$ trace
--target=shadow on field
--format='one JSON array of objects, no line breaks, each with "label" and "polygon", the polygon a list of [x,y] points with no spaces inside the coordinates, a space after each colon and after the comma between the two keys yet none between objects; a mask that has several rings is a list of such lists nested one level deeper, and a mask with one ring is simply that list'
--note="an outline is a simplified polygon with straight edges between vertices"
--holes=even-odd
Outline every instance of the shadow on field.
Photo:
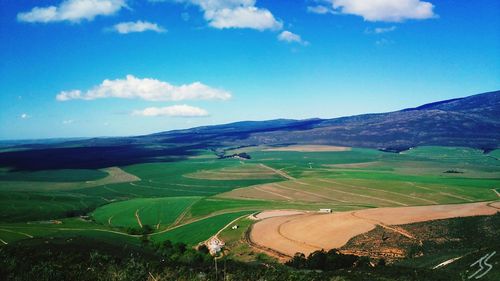
[{"label": "shadow on field", "polygon": [[138,145],[119,145],[116,146],[76,147],[52,148],[48,148],[6,152],[0,154],[0,167],[8,167],[15,171],[29,171],[59,169],[96,169],[114,166],[121,166],[147,162],[169,162],[182,160],[197,154],[196,149],[205,147],[201,145],[196,145],[169,147],[161,146],[149,147]]}]

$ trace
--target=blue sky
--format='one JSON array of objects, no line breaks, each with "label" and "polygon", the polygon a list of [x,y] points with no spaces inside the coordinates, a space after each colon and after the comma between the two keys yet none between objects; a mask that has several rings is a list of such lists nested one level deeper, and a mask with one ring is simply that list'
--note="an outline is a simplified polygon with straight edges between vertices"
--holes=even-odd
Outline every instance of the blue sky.
[{"label": "blue sky", "polygon": [[487,0],[427,0],[302,0],[288,1],[250,0],[79,0],[1,1],[0,13],[0,139],[137,135],[173,129],[246,120],[262,120],[278,118],[327,118],[364,113],[392,111],[425,103],[500,89],[500,2]]}]

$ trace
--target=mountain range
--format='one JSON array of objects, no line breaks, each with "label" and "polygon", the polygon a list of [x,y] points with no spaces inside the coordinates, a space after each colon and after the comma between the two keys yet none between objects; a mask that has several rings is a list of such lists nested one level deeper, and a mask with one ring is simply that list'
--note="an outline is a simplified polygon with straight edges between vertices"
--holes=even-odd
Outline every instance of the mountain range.
[{"label": "mountain range", "polygon": [[206,142],[210,144],[227,146],[236,145],[256,145],[265,144],[269,145],[292,144],[324,144],[396,150],[425,145],[462,146],[478,148],[486,150],[497,148],[500,143],[500,90],[476,95],[431,103],[414,108],[410,108],[388,113],[368,114],[330,119],[289,120],[283,119],[251,122],[247,121],[215,126],[198,127],[191,129],[165,132],[142,137],[148,139],[154,139],[176,143],[185,141]]},{"label": "mountain range", "polygon": [[32,170],[66,168],[98,168],[144,162],[163,161],[174,161],[195,154],[197,149],[211,149],[216,150],[231,147],[262,145],[317,144],[373,148],[393,152],[398,152],[412,147],[428,145],[472,147],[488,151],[498,148],[500,143],[500,90],[470,96],[431,103],[420,106],[387,113],[367,114],[329,119],[314,119],[298,120],[282,119],[263,121],[245,121],[221,125],[197,127],[191,129],[167,131],[144,136],[101,138],[52,141],[47,143],[29,142],[4,147],[0,152],[0,166],[23,170]]}]

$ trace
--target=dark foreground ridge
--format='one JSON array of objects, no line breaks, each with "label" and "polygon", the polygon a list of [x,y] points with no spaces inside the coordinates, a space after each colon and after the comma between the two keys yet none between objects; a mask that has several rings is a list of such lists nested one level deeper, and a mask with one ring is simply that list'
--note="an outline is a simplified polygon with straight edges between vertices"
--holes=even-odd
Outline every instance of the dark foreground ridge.
[{"label": "dark foreground ridge", "polygon": [[330,119],[315,119],[297,120],[281,119],[265,121],[246,121],[220,125],[199,127],[183,130],[168,131],[144,136],[113,138],[100,138],[41,144],[27,144],[11,147],[10,151],[0,153],[0,167],[8,167],[18,170],[34,170],[68,168],[100,168],[118,165],[126,165],[143,162],[175,161],[193,154],[195,149],[216,149],[226,147],[264,145],[309,144],[323,144],[358,147],[375,148],[390,152],[398,152],[412,147],[426,145],[453,146],[463,146],[481,149],[487,152],[498,147],[500,140],[500,90],[471,96],[426,104],[421,106],[388,113],[368,114]]}]

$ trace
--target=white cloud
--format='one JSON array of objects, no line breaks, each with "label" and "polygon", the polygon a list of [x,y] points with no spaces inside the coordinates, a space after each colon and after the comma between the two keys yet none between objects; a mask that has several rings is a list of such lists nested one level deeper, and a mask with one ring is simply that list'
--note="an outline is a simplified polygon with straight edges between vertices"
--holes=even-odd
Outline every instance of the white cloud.
[{"label": "white cloud", "polygon": [[384,33],[391,32],[396,30],[396,26],[392,26],[390,27],[385,27],[387,28],[379,27],[374,29],[374,33],[379,34]]},{"label": "white cloud", "polygon": [[325,6],[321,5],[316,5],[318,6],[309,6],[308,5],[307,10],[309,13],[322,14],[332,13],[333,11],[329,8]]},{"label": "white cloud", "polygon": [[370,34],[381,34],[391,32],[396,30],[398,28],[395,26],[391,26],[389,27],[378,27],[373,29],[371,28],[367,28],[365,31],[365,33]]},{"label": "white cloud", "polygon": [[22,113],[20,116],[21,119],[27,119],[31,117],[31,116],[26,113]]},{"label": "white cloud", "polygon": [[75,120],[68,119],[70,120],[63,120],[62,123],[64,125],[69,125],[75,122],[73,121]]},{"label": "white cloud", "polygon": [[173,105],[175,106],[161,107],[149,107],[142,110],[135,110],[131,115],[141,116],[145,116],[149,117],[156,116],[183,117],[200,117],[207,116],[208,112],[205,110],[200,108],[187,105]]},{"label": "white cloud", "polygon": [[128,74],[125,79],[105,80],[100,84],[87,91],[83,92],[79,90],[62,91],[55,97],[59,101],[65,101],[75,99],[92,100],[102,98],[119,98],[132,99],[136,98],[151,101],[169,101],[192,100],[208,100],[213,99],[226,100],[230,98],[231,94],[224,90],[210,87],[200,82],[196,82],[177,86],[155,79],[147,78],[141,79]]},{"label": "white cloud", "polygon": [[122,22],[117,24],[113,26],[113,30],[121,34],[124,34],[138,32],[153,31],[159,33],[167,32],[166,31],[166,29],[158,25],[158,24],[145,21],[138,21],[134,22]]},{"label": "white cloud", "polygon": [[126,6],[125,0],[65,0],[58,5],[60,6],[36,7],[32,8],[32,11],[20,13],[17,16],[18,21],[28,22],[32,23],[39,22],[45,23],[62,21],[79,22],[85,20],[91,21],[97,16],[105,16],[114,14]]},{"label": "white cloud", "polygon": [[269,10],[262,8],[255,7],[256,0],[178,0],[199,6],[204,13],[204,17],[212,27],[220,29],[229,28],[247,28],[260,30],[260,31],[269,29],[272,30],[280,30],[283,26],[282,22],[278,21]]},{"label": "white cloud", "polygon": [[437,16],[433,13],[434,5],[429,2],[417,0],[328,0],[332,5],[333,10],[340,13],[361,16],[367,21],[401,22],[403,21],[412,19],[419,20],[432,18]]},{"label": "white cloud", "polygon": [[207,12],[205,12],[205,16],[209,21],[209,25],[218,29],[231,28],[248,28],[260,30],[260,31],[268,29],[274,30],[278,30],[282,28],[282,23],[277,21],[272,14],[272,13],[267,10],[254,7],[240,7],[233,9],[224,9]]},{"label": "white cloud", "polygon": [[290,43],[296,42],[304,45],[308,45],[309,43],[306,41],[302,40],[301,36],[297,34],[285,30],[278,35],[278,40]]}]

